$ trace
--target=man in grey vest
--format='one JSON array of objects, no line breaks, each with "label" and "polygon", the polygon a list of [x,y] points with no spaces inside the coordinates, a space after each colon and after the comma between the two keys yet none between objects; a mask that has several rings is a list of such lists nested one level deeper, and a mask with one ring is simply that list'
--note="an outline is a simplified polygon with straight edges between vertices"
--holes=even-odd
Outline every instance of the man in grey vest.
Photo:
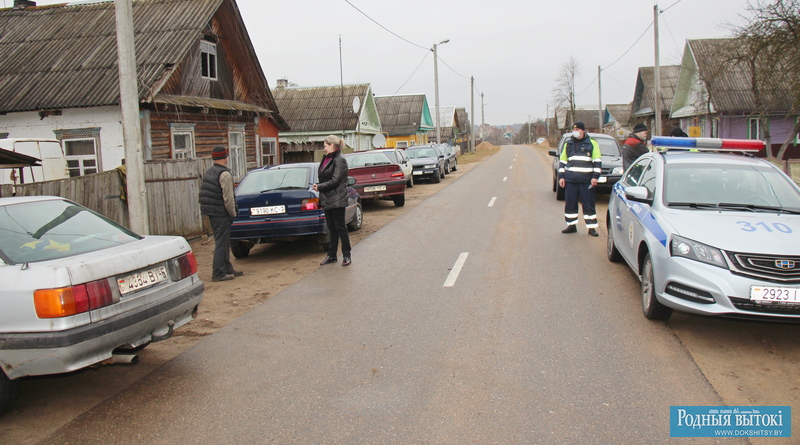
[{"label": "man in grey vest", "polygon": [[233,182],[231,170],[227,167],[228,159],[228,151],[225,147],[217,146],[212,151],[212,158],[215,164],[207,170],[203,177],[199,195],[201,214],[208,216],[215,241],[215,246],[212,269],[212,282],[233,280],[234,277],[244,275],[241,271],[235,271],[230,260],[230,228],[237,211],[234,194]]}]

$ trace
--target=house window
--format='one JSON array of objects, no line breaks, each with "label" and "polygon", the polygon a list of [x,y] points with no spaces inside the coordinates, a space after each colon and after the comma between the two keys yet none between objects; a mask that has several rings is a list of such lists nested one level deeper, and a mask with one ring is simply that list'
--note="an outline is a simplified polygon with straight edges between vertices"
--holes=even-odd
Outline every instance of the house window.
[{"label": "house window", "polygon": [[276,154],[277,138],[261,138],[261,165],[266,166],[275,165],[276,161]]},{"label": "house window", "polygon": [[98,161],[95,138],[85,138],[83,139],[63,139],[63,143],[66,157],[69,176],[73,177],[96,173],[99,171],[98,166]]},{"label": "house window", "polygon": [[201,76],[206,79],[217,80],[217,59],[216,44],[203,40],[201,42]]},{"label": "house window", "polygon": [[194,128],[194,124],[170,124],[172,147],[172,159],[186,159],[195,157]]},{"label": "house window", "polygon": [[404,148],[402,149],[408,148],[408,141],[397,141],[396,144],[396,148]]},{"label": "house window", "polygon": [[748,139],[761,139],[760,128],[760,119],[756,118],[749,118],[749,130]]},{"label": "house window", "polygon": [[228,166],[232,171],[234,179],[239,179],[243,178],[246,172],[245,136],[244,130],[243,126],[230,126],[228,136],[229,144],[229,159]]}]

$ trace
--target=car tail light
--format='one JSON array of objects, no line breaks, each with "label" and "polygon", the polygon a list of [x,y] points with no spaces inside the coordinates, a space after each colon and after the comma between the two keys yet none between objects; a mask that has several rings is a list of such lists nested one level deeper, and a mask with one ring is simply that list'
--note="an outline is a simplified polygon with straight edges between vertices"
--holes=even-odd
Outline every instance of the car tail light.
[{"label": "car tail light", "polygon": [[178,281],[195,274],[198,270],[197,260],[193,252],[191,251],[188,253],[173,259],[169,262],[170,270],[173,281]]},{"label": "car tail light", "polygon": [[399,170],[395,172],[390,176],[393,178],[397,177],[401,177],[405,175],[404,174],[401,170]]},{"label": "car tail light", "polygon": [[119,301],[118,294],[112,292],[108,279],[63,288],[34,290],[34,300],[36,313],[39,318],[59,318],[78,314],[110,305]]},{"label": "car tail light", "polygon": [[307,199],[304,199],[301,204],[301,211],[314,210],[319,210],[319,199],[317,198],[311,198]]}]

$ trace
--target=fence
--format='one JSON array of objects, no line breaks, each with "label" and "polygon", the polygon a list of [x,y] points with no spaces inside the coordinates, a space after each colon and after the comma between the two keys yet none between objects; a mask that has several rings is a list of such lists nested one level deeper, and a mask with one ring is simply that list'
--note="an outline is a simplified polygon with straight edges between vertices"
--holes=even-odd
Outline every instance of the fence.
[{"label": "fence", "polygon": [[[147,194],[150,234],[157,235],[178,235],[186,237],[195,237],[210,230],[205,220],[200,214],[198,194],[203,174],[214,162],[209,158],[145,161],[144,168],[145,186]],[[16,196],[32,196],[51,195],[64,197],[87,207],[124,226],[129,227],[127,203],[124,198],[125,192],[124,172],[117,169],[110,171],[66,179],[18,185],[0,185],[0,197]]]}]

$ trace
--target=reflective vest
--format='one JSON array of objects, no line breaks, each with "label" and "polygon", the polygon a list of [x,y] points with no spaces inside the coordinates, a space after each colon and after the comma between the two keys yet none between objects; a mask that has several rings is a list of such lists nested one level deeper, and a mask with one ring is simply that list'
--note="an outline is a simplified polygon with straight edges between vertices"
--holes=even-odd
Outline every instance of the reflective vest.
[{"label": "reflective vest", "polygon": [[601,173],[601,166],[602,162],[600,149],[598,144],[594,139],[587,137],[581,140],[576,140],[570,136],[565,143],[560,155],[558,175],[558,179],[564,178],[568,182],[575,182],[586,183],[591,182],[591,178],[599,178]]}]

